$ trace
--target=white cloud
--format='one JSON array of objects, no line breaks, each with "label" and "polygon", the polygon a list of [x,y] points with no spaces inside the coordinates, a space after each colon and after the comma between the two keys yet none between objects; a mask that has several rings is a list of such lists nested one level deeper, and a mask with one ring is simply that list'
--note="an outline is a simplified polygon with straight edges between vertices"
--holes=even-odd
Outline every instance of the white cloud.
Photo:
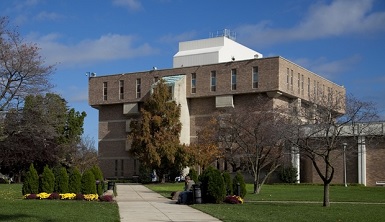
[{"label": "white cloud", "polygon": [[140,2],[138,1],[140,0],[113,0],[112,2],[114,5],[121,6],[128,8],[130,10],[138,10],[142,8],[140,7],[142,7]]},{"label": "white cloud", "polygon": [[61,36],[55,33],[43,36],[37,36],[35,33],[28,36],[29,40],[37,43],[40,48],[42,48],[42,55],[45,57],[48,64],[53,64],[58,63],[65,66],[78,66],[78,65],[94,63],[102,61],[107,61],[132,58],[133,57],[139,57],[157,53],[157,50],[153,48],[148,44],[137,45],[139,46],[134,45],[136,37],[132,36],[113,34],[104,35],[97,39],[89,39],[70,45],[65,44],[59,41]]},{"label": "white cloud", "polygon": [[332,36],[338,36],[350,34],[367,34],[368,32],[385,31],[385,11],[381,12],[373,11],[373,0],[336,0],[328,4],[319,3],[311,6],[302,21],[296,25],[290,28],[274,28],[272,21],[263,21],[257,24],[250,24],[241,26],[236,29],[238,33],[242,33],[244,41],[254,45],[263,45],[283,42],[324,38]]},{"label": "white cloud", "polygon": [[41,12],[35,16],[35,19],[44,21],[49,20],[56,20],[62,18],[63,16],[53,12],[49,12],[43,11]]}]

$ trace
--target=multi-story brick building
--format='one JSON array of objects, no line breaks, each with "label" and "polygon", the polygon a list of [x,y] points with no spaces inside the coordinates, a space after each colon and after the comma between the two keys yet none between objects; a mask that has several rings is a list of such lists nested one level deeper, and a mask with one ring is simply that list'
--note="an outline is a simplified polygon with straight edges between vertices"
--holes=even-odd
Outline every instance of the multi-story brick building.
[{"label": "multi-story brick building", "polygon": [[[139,163],[127,153],[131,145],[127,138],[131,120],[138,117],[141,104],[151,92],[151,88],[156,81],[163,77],[171,87],[173,97],[181,106],[181,119],[182,125],[181,142],[188,144],[196,137],[196,132],[214,112],[223,107],[241,107],[256,95],[262,95],[267,98],[272,107],[284,105],[305,107],[311,104],[311,98],[316,92],[329,93],[336,93],[345,96],[345,88],[336,84],[280,56],[264,58],[261,54],[237,43],[225,33],[225,35],[213,38],[179,43],[179,51],[174,57],[174,68],[159,70],[155,68],[146,71],[130,73],[125,73],[103,76],[93,76],[89,78],[89,104],[99,110],[99,134],[98,155],[102,171],[107,178],[129,178],[138,173]],[[294,157],[298,159],[296,167],[300,169],[298,157]]]}]

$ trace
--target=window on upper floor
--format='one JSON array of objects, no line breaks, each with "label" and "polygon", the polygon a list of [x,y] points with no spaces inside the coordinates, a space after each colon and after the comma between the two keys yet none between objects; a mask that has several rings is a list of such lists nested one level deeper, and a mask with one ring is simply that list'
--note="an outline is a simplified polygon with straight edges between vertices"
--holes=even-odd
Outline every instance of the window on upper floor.
[{"label": "window on upper floor", "polygon": [[300,73],[298,73],[297,78],[297,93],[300,94]]},{"label": "window on upper floor", "polygon": [[258,88],[258,77],[259,79],[258,72],[258,66],[254,67],[253,66],[252,73],[252,87],[254,88]]},{"label": "window on upper floor", "polygon": [[211,71],[211,75],[210,86],[210,90],[213,92],[217,91],[216,90],[216,71]]},{"label": "window on upper floor", "polygon": [[120,80],[119,83],[119,99],[122,100],[124,99],[124,80]]},{"label": "window on upper floor", "polygon": [[139,78],[137,79],[136,80],[136,98],[140,98],[141,96],[141,79]]},{"label": "window on upper floor", "polygon": [[103,100],[106,101],[107,99],[107,88],[108,90],[107,86],[107,82],[103,82]]},{"label": "window on upper floor", "polygon": [[293,90],[293,83],[294,79],[292,78],[294,78],[293,74],[293,70],[291,70],[290,81],[290,90]]},{"label": "window on upper floor", "polygon": [[310,93],[311,85],[311,81],[309,77],[308,79],[307,92],[309,99],[310,97]]},{"label": "window on upper floor", "polygon": [[236,90],[237,86],[237,74],[236,69],[232,69],[231,72],[231,90]]},{"label": "window on upper floor", "polygon": [[287,79],[286,77],[287,83],[286,82],[287,85],[287,90],[291,89],[289,88],[290,76],[290,72],[288,67],[287,69],[287,76],[286,74]]},{"label": "window on upper floor", "polygon": [[304,95],[304,76],[302,73],[301,78],[301,95]]},{"label": "window on upper floor", "polygon": [[192,73],[191,76],[191,93],[196,93],[196,73]]}]

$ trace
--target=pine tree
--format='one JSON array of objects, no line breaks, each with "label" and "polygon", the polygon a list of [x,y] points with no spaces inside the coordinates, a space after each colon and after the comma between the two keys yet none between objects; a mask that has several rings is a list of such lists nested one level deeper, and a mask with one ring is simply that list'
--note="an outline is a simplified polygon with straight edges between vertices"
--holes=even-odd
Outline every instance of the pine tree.
[{"label": "pine tree", "polygon": [[218,169],[211,167],[213,166],[209,166],[209,167],[205,169],[203,173],[200,177],[201,183],[201,187],[202,195],[204,202],[209,203],[220,203],[224,200],[226,193],[225,185],[224,180],[221,174]]},{"label": "pine tree", "polygon": [[93,172],[95,179],[96,183],[98,183],[96,187],[97,189],[97,193],[98,195],[102,195],[104,191],[104,180],[103,175],[101,170],[98,165],[97,167],[96,165],[90,170]]},{"label": "pine tree", "polygon": [[65,167],[59,167],[61,168],[57,170],[57,173],[55,179],[55,191],[59,193],[67,193],[68,191],[68,187],[69,179],[67,171]]}]

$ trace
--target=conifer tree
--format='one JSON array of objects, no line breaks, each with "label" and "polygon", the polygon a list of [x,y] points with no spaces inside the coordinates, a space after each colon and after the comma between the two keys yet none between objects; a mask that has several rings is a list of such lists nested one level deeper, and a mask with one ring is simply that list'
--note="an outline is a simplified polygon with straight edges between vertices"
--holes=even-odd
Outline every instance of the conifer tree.
[{"label": "conifer tree", "polygon": [[39,185],[39,177],[37,172],[33,165],[34,164],[30,164],[29,170],[26,174],[26,176],[23,183],[22,189],[22,193],[23,195],[28,194],[36,194],[38,193]]},{"label": "conifer tree", "polygon": [[98,195],[102,195],[104,190],[104,180],[102,172],[99,166],[95,165],[91,170],[93,173],[97,184],[96,189],[97,187],[97,193]]},{"label": "conifer tree", "polygon": [[69,179],[67,171],[65,167],[59,167],[61,168],[57,170],[57,173],[55,179],[55,191],[59,193],[67,193],[68,191],[68,187]]},{"label": "conifer tree", "polygon": [[50,168],[46,165],[44,168],[40,181],[39,192],[41,192],[52,193],[54,190],[55,181],[55,177],[54,174]]},{"label": "conifer tree", "polygon": [[82,177],[78,169],[75,167],[70,170],[69,177],[68,189],[70,193],[74,193],[77,194],[81,192],[81,179]]},{"label": "conifer tree", "polygon": [[91,170],[87,170],[83,173],[81,181],[81,193],[84,194],[96,194],[96,186],[95,179],[94,175]]}]

